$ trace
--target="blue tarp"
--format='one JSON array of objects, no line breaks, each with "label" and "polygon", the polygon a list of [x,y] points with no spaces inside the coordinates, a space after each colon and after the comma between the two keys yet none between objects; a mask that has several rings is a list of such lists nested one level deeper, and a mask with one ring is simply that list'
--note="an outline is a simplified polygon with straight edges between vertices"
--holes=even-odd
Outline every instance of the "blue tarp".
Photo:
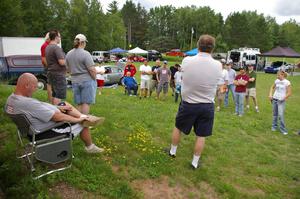
[{"label": "blue tarp", "polygon": [[117,48],[111,49],[109,52],[113,54],[124,53],[128,51],[122,49],[118,47]]},{"label": "blue tarp", "polygon": [[198,49],[196,48],[193,49],[189,51],[187,51],[184,53],[188,56],[192,56],[197,54],[198,53]]}]

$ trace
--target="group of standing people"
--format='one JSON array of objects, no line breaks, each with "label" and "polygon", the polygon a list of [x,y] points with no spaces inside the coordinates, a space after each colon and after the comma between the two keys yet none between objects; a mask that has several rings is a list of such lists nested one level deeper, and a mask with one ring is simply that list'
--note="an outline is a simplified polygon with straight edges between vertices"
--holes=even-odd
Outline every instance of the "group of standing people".
[{"label": "group of standing people", "polygon": [[[160,100],[160,93],[163,92],[163,99],[166,99],[167,95],[169,84],[172,90],[172,96],[175,92],[175,102],[177,102],[180,95],[180,91],[182,78],[180,66],[179,64],[175,64],[175,66],[168,67],[168,62],[163,60],[163,65],[161,65],[161,61],[158,59],[152,67],[149,65],[146,59],[139,69],[141,75],[140,90],[140,99],[150,97],[154,91],[156,94],[156,98]],[[132,95],[131,91],[133,91],[136,96],[138,87],[137,83],[134,77],[136,70],[135,66],[133,65],[131,61],[128,61],[125,67],[124,72],[124,77],[123,82],[127,90],[128,95]]]},{"label": "group of standing people", "polygon": [[235,114],[241,117],[244,113],[244,102],[246,98],[246,108],[249,109],[250,107],[249,103],[249,99],[252,98],[256,112],[259,112],[256,95],[256,73],[253,65],[247,65],[247,71],[245,67],[240,67],[238,74],[232,68],[232,62],[230,61],[226,62],[223,58],[221,61],[222,65],[222,77],[218,82],[217,93],[216,91],[217,105],[216,110],[219,111],[224,99],[224,106],[227,107],[229,102],[229,93],[231,92],[232,97],[235,105]]},{"label": "group of standing people", "polygon": [[[41,49],[42,62],[45,68],[47,79],[48,100],[53,106],[43,104],[44,108],[48,108],[57,111],[54,107],[59,107],[59,110],[64,114],[69,116],[63,116],[63,118],[68,117],[64,121],[74,122],[74,118],[70,118],[70,113],[72,117],[79,117],[81,121],[99,122],[104,120],[104,118],[100,118],[89,115],[90,109],[90,105],[95,103],[95,99],[97,86],[96,79],[97,72],[92,57],[88,51],[84,50],[88,41],[85,35],[81,34],[76,35],[74,41],[73,49],[69,51],[66,56],[59,44],[61,43],[61,33],[57,30],[52,30],[46,34],[46,40]],[[81,126],[80,136],[86,146],[85,148],[87,152],[94,153],[102,152],[103,150],[92,143],[92,141],[88,127]],[[71,106],[69,103],[65,102],[67,93],[67,85],[66,76],[67,70],[71,75],[72,81],[73,97],[76,108]],[[25,75],[25,79],[30,79],[34,84],[34,77],[26,77],[30,75]],[[48,121],[42,121],[48,123],[54,119],[50,117]]]}]

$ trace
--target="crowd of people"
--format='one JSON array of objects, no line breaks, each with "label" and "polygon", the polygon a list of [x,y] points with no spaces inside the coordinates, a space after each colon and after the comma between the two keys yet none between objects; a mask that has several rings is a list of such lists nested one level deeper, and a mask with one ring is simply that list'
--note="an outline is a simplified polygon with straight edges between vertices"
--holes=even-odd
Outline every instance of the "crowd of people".
[{"label": "crowd of people", "polygon": [[[241,118],[244,114],[244,101],[246,101],[246,109],[250,108],[250,98],[252,98],[255,111],[259,112],[256,94],[256,83],[257,77],[253,66],[240,67],[238,73],[232,69],[232,62],[223,60],[219,61],[214,59],[211,55],[215,46],[215,38],[209,35],[202,35],[197,43],[199,53],[195,56],[183,58],[182,65],[176,64],[170,68],[167,61],[156,60],[155,65],[151,67],[146,59],[139,69],[140,75],[140,86],[139,99],[148,98],[156,91],[156,99],[160,100],[163,92],[162,100],[166,99],[170,86],[175,103],[181,98],[178,111],[175,120],[175,126],[172,132],[172,142],[170,147],[167,151],[171,157],[175,157],[182,133],[189,134],[193,127],[196,137],[193,158],[191,162],[192,168],[197,169],[200,164],[200,159],[205,143],[205,138],[212,134],[215,110],[219,113],[224,102],[224,107],[228,107],[230,92],[235,106],[235,114]],[[74,40],[74,48],[65,55],[62,49],[58,45],[62,39],[58,30],[53,30],[46,34],[46,40],[41,49],[42,60],[48,79],[47,91],[50,104],[32,98],[32,94],[37,90],[37,80],[35,76],[29,73],[25,73],[19,77],[15,92],[10,95],[7,101],[7,111],[13,114],[24,113],[32,123],[37,130],[56,122],[63,121],[72,123],[74,136],[79,135],[85,145],[85,150],[89,153],[99,153],[104,150],[93,144],[88,126],[102,123],[104,118],[90,115],[90,106],[95,103],[97,88],[97,80],[100,87],[98,91],[99,96],[105,81],[103,75],[105,71],[103,67],[96,67],[94,62],[89,52],[85,50],[88,41],[84,34],[77,34]],[[269,92],[269,97],[273,106],[273,121],[271,130],[276,132],[279,118],[279,129],[283,134],[287,134],[284,118],[284,113],[286,100],[291,96],[291,83],[287,80],[285,71],[279,71],[276,79]],[[128,61],[124,69],[123,83],[129,96],[138,96],[138,83],[135,78],[137,70],[132,62]],[[66,77],[67,70],[71,74],[73,97],[76,108],[65,101],[67,92]],[[214,102],[216,98],[216,110]]]}]

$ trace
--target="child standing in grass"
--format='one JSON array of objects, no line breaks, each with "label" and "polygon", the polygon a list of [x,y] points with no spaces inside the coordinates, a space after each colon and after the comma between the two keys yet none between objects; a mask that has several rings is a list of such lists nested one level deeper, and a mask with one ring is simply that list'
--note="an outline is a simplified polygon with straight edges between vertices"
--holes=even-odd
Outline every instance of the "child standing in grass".
[{"label": "child standing in grass", "polygon": [[287,135],[288,134],[287,130],[285,126],[284,118],[285,106],[286,101],[291,94],[291,82],[286,79],[287,75],[287,73],[283,71],[279,70],[277,74],[277,78],[271,88],[269,94],[269,99],[271,100],[273,108],[273,114],[272,131],[276,131],[277,129],[277,121],[279,116],[280,127],[280,130],[283,135]]}]

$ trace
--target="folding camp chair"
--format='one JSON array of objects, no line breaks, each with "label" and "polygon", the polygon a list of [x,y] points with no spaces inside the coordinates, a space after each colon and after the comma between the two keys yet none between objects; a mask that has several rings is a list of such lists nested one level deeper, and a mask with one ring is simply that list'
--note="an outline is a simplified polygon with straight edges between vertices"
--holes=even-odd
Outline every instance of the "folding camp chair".
[{"label": "folding camp chair", "polygon": [[[72,143],[71,124],[67,123],[58,123],[46,129],[40,130],[35,129],[27,118],[25,114],[10,114],[5,109],[5,112],[12,120],[17,126],[18,145],[23,149],[21,150],[23,155],[19,156],[17,154],[17,159],[26,159],[30,166],[31,171],[33,179],[38,179],[44,176],[55,172],[64,170],[71,167],[72,163]],[[40,175],[36,175],[35,170],[35,163],[37,162],[47,163],[49,167],[55,167],[55,169],[48,169]],[[62,134],[51,131],[52,128],[56,128],[63,125],[70,128],[70,132]]]}]

